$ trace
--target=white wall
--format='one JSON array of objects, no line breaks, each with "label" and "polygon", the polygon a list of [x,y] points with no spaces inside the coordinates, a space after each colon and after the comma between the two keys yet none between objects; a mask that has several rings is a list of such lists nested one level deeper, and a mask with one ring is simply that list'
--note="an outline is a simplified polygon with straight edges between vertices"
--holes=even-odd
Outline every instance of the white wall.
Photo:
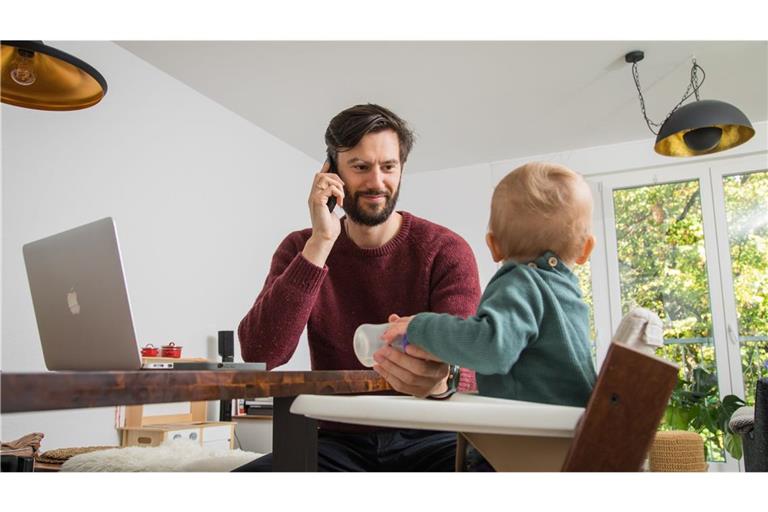
[{"label": "white wall", "polygon": [[488,224],[492,191],[495,184],[490,163],[429,172],[408,173],[407,164],[403,175],[401,197],[398,209],[406,210],[431,221],[445,226],[462,236],[472,247],[478,264],[481,285],[483,289],[497,269],[485,244],[485,236]]},{"label": "white wall", "polygon": [[[104,100],[94,108],[72,112],[45,112],[2,105],[2,371],[7,372],[45,371],[21,250],[22,244],[109,215],[116,219],[139,343],[163,344],[171,340],[183,346],[183,355],[217,357],[216,331],[235,328],[261,289],[275,247],[289,231],[310,225],[305,199],[312,176],[320,164],[117,46],[109,42],[49,43],[90,63],[106,77],[110,87]],[[71,446],[118,444],[111,407],[107,408],[2,415],[2,440],[14,439],[32,431],[45,432],[44,449]],[[293,359],[284,368],[309,369],[309,357],[305,339]]]}]

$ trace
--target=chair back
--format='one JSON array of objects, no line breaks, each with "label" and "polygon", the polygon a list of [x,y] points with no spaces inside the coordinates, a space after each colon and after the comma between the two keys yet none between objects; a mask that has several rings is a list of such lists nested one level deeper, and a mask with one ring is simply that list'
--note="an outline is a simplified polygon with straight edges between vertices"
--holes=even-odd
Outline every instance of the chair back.
[{"label": "chair back", "polygon": [[585,411],[578,425],[563,466],[562,471],[639,471],[646,457],[673,390],[677,382],[678,367],[668,361],[622,344],[611,343]]}]

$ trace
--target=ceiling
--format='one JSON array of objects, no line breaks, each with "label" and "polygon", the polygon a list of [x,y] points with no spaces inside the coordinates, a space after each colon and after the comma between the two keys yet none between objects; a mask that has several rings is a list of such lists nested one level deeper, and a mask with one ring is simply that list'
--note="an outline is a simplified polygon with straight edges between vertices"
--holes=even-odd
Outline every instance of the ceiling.
[{"label": "ceiling", "polygon": [[681,99],[690,79],[691,57],[707,72],[700,97],[734,103],[755,123],[768,119],[768,42],[603,41],[417,42],[338,42],[132,41],[117,44],[318,161],[324,156],[323,135],[329,119],[339,111],[354,104],[370,102],[387,106],[409,122],[418,138],[408,164],[409,172],[427,171],[653,137],[642,117],[630,65],[624,62],[624,54],[635,49],[645,50],[645,60],[639,63],[639,75],[649,117],[659,123]]}]

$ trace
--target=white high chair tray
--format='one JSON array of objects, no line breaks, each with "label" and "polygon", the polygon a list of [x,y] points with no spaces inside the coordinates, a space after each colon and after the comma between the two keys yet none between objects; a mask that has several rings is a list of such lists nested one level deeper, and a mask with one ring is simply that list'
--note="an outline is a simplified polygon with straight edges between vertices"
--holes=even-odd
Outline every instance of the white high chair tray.
[{"label": "white high chair tray", "polygon": [[578,421],[584,412],[584,408],[536,403],[484,397],[472,394],[457,393],[448,400],[435,400],[421,399],[410,396],[359,395],[351,396],[313,395],[299,395],[291,405],[290,412],[321,420],[375,426],[512,435],[572,438]]}]

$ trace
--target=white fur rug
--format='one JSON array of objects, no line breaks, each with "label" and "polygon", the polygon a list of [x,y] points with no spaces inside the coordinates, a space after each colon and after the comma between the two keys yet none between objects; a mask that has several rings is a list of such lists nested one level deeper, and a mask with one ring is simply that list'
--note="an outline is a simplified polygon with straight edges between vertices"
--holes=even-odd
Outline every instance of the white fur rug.
[{"label": "white fur rug", "polygon": [[158,447],[130,447],[110,449],[77,455],[66,461],[61,467],[61,471],[74,472],[228,472],[261,456],[257,453],[248,451],[205,448],[192,441],[167,441]]}]

